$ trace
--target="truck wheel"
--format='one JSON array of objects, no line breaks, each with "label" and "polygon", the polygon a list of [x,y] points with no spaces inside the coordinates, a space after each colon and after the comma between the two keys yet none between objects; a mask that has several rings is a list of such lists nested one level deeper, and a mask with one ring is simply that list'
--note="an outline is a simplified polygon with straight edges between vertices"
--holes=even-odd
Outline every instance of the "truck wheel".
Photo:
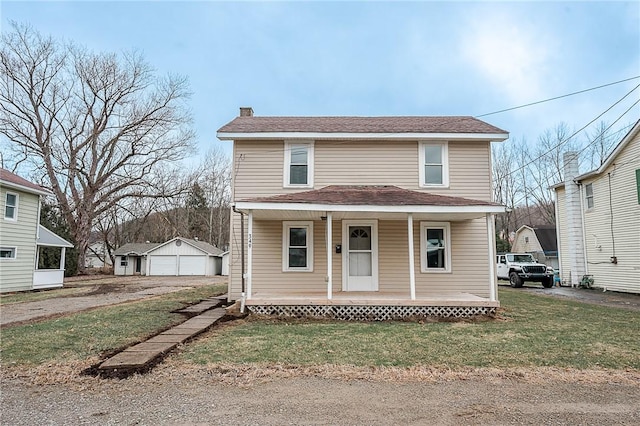
[{"label": "truck wheel", "polygon": [[509,276],[510,283],[511,287],[518,288],[522,287],[523,285],[523,281],[518,275],[516,272],[511,272]]},{"label": "truck wheel", "polygon": [[552,288],[553,286],[553,278],[551,277],[545,277],[547,278],[543,278],[542,284],[544,288]]}]

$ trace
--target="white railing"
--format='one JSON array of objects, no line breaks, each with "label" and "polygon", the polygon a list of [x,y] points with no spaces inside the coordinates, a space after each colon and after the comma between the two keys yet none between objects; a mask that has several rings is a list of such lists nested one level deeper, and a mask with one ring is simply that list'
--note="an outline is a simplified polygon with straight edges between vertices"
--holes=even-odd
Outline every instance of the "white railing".
[{"label": "white railing", "polygon": [[33,286],[34,289],[43,288],[59,287],[63,286],[64,274],[64,270],[56,269],[40,269],[34,271],[34,275]]}]

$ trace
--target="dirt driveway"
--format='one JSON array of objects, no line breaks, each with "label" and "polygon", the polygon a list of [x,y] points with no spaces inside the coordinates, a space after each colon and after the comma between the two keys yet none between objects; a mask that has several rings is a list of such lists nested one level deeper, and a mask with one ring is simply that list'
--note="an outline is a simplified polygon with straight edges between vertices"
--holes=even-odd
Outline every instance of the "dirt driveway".
[{"label": "dirt driveway", "polygon": [[135,376],[125,380],[102,380],[91,378],[73,384],[39,385],[29,384],[19,379],[2,380],[2,424],[21,425],[44,424],[75,425],[125,425],[308,425],[402,425],[567,424],[594,425],[618,424],[623,425],[640,424],[640,385],[610,381],[568,381],[552,379],[529,381],[525,379],[493,377],[421,382],[397,382],[331,379],[323,377],[298,377],[262,381],[249,385],[220,382],[205,370],[189,372],[164,369],[145,376]]},{"label": "dirt driveway", "polygon": [[125,277],[101,276],[88,279],[84,277],[78,277],[65,282],[65,287],[82,287],[87,290],[76,295],[29,302],[3,305],[0,311],[0,326],[22,323],[53,316],[81,311],[97,307],[144,299],[185,289],[214,284],[226,283],[227,277],[218,276],[208,277],[158,277],[134,276]]},{"label": "dirt driveway", "polygon": [[[546,289],[529,283],[516,291],[523,291],[538,295],[566,299],[575,300],[581,302],[619,308],[627,309],[640,312],[640,295],[638,294],[613,292],[609,291],[605,292],[599,289],[586,289],[566,287],[554,287]],[[508,287],[508,282],[499,282],[501,286]]]}]

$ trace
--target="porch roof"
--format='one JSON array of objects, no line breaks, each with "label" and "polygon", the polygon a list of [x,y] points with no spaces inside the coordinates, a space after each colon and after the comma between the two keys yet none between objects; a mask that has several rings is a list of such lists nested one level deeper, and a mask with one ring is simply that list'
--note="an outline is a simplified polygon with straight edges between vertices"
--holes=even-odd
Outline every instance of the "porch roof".
[{"label": "porch roof", "polygon": [[67,241],[62,238],[42,225],[39,225],[39,232],[37,240],[37,245],[40,246],[58,247],[73,248],[74,246],[73,244]]},{"label": "porch roof", "polygon": [[369,217],[394,218],[404,218],[409,213],[416,214],[418,218],[428,218],[441,219],[444,214],[451,220],[463,220],[481,217],[489,213],[500,213],[505,211],[505,207],[496,203],[459,197],[444,196],[426,192],[414,191],[388,185],[352,186],[331,185],[320,189],[268,197],[261,197],[237,201],[236,208],[240,210],[252,210],[257,218],[286,218],[294,216],[298,218],[314,218],[327,212],[336,212],[336,219],[352,217],[366,213]]}]

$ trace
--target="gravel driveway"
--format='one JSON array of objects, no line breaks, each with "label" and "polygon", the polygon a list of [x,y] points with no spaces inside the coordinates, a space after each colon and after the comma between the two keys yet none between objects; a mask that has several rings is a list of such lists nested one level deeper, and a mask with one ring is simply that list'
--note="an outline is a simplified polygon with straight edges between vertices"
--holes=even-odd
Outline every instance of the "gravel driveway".
[{"label": "gravel driveway", "polygon": [[543,424],[620,425],[640,424],[640,384],[572,382],[549,380],[530,382],[525,380],[493,378],[432,382],[388,382],[301,377],[278,379],[246,386],[224,384],[205,374],[175,372],[167,375],[136,376],[122,381],[89,379],[73,385],[32,385],[15,378],[2,382],[2,424],[21,425],[45,424],[66,425],[245,425],[249,424],[272,425],[324,424],[347,425],[393,425],[522,424],[539,425]]},{"label": "gravel driveway", "polygon": [[53,316],[81,311],[93,308],[149,298],[155,296],[201,286],[224,283],[228,277],[217,276],[209,277],[152,277],[140,276],[118,277],[108,276],[82,281],[82,277],[66,282],[64,286],[87,286],[87,292],[74,296],[60,297],[37,301],[4,305],[0,311],[0,325],[3,326],[31,321]]}]

